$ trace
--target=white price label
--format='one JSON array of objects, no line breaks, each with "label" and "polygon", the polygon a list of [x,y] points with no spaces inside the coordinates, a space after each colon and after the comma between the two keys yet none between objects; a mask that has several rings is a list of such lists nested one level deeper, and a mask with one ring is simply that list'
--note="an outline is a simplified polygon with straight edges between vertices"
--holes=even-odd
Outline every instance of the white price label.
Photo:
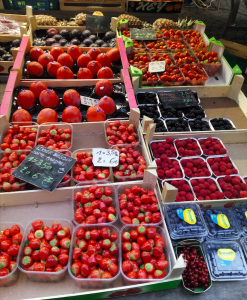
[{"label": "white price label", "polygon": [[98,99],[95,99],[83,96],[80,96],[81,100],[81,104],[88,106],[97,106],[99,101]]},{"label": "white price label", "polygon": [[165,67],[166,65],[165,61],[154,61],[156,62],[151,62],[149,63],[149,67],[148,71],[152,73],[155,72],[163,72],[165,71]]},{"label": "white price label", "polygon": [[103,167],[116,167],[119,163],[119,152],[118,150],[110,149],[97,148],[93,148],[93,162],[94,166]]}]

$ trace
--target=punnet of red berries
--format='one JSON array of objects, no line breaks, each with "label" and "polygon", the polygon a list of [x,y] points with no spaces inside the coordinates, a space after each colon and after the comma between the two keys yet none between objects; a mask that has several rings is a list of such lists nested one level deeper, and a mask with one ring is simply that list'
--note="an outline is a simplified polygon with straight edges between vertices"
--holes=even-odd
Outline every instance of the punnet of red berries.
[{"label": "punnet of red berries", "polygon": [[215,138],[211,137],[206,138],[198,139],[198,141],[202,149],[203,153],[204,154],[208,156],[213,155],[223,155],[227,153],[227,151],[220,139]]},{"label": "punnet of red berries", "polygon": [[192,186],[194,192],[198,200],[211,200],[224,199],[224,194],[219,188],[216,182],[213,178],[202,178],[198,179],[191,179],[190,182]]},{"label": "punnet of red berries", "polygon": [[175,147],[174,146],[173,139],[170,137],[163,141],[156,141],[158,142],[153,141],[150,143],[150,147],[154,158],[159,158],[164,154],[168,157],[172,158],[176,158],[177,156],[177,152]]},{"label": "punnet of red berries", "polygon": [[247,196],[247,185],[244,181],[240,176],[229,175],[225,175],[227,176],[217,178],[219,185],[223,192],[225,197],[229,199],[244,198],[246,198]]},{"label": "punnet of red berries", "polygon": [[235,167],[232,161],[229,156],[224,156],[222,157],[208,157],[207,160],[208,164],[209,164],[211,169],[215,176],[228,175],[238,174],[238,170]]},{"label": "punnet of red berries", "polygon": [[194,158],[182,158],[181,161],[180,161],[184,171],[185,175],[190,178],[193,177],[207,177],[211,176],[211,173],[209,169],[206,161],[202,158],[196,158],[192,157]]},{"label": "punnet of red berries", "polygon": [[195,156],[199,156],[202,154],[202,150],[201,150],[199,145],[196,139],[192,138],[187,138],[189,139],[177,139],[175,140],[175,144],[177,148],[179,155],[179,156],[184,157]]},{"label": "punnet of red berries", "polygon": [[165,179],[174,178],[180,178],[184,177],[184,175],[179,162],[177,159],[168,158],[164,153],[160,158],[155,160],[155,161],[157,165],[157,172],[158,176],[161,180]]},{"label": "punnet of red berries", "polygon": [[206,289],[208,288],[210,283],[209,270],[208,271],[207,265],[203,256],[197,248],[187,246],[189,247],[184,247],[183,249],[178,251],[178,255],[182,255],[186,263],[186,267],[182,275],[183,280],[184,284],[185,287],[193,291],[197,288],[199,287],[203,287]]},{"label": "punnet of red berries", "polygon": [[185,179],[181,179],[175,180],[177,179],[169,181],[167,180],[166,180],[162,183],[165,184],[165,182],[166,182],[178,189],[178,192],[175,199],[175,202],[194,201],[195,199],[194,195],[193,195],[189,181]]}]

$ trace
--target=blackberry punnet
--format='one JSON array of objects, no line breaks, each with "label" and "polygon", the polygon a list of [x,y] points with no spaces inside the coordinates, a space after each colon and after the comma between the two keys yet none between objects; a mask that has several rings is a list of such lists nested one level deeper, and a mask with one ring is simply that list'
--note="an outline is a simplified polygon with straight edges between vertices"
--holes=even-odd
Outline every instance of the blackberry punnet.
[{"label": "blackberry punnet", "polygon": [[179,155],[179,156],[183,157],[196,156],[200,156],[202,153],[200,148],[197,142],[197,140],[189,138],[187,139],[179,139],[175,140],[175,144],[177,148]]},{"label": "blackberry punnet", "polygon": [[139,104],[157,104],[157,100],[156,95],[155,93],[146,92],[144,93],[138,93],[137,95],[137,99]]},{"label": "blackberry punnet", "polygon": [[167,130],[164,124],[163,120],[161,120],[156,118],[155,117],[154,122],[156,125],[155,133],[156,132],[167,132]]},{"label": "blackberry punnet", "polygon": [[219,189],[215,181],[211,178],[202,178],[198,179],[191,179],[190,182],[192,186],[194,192],[198,200],[211,200],[224,199],[224,195]]},{"label": "blackberry punnet", "polygon": [[192,131],[211,131],[211,129],[210,129],[208,121],[200,119],[200,118],[195,119],[197,120],[189,121],[189,124]]},{"label": "blackberry punnet", "polygon": [[235,129],[232,125],[230,121],[222,118],[213,118],[215,119],[211,119],[211,123],[214,129],[217,130],[235,130]]},{"label": "blackberry punnet", "polygon": [[160,158],[164,153],[167,157],[171,158],[173,158],[177,157],[177,152],[175,148],[173,143],[173,139],[170,137],[163,141],[153,142],[152,142],[150,146],[154,158]]},{"label": "blackberry punnet", "polygon": [[238,171],[234,166],[229,156],[225,156],[221,157],[209,157],[207,160],[208,164],[209,164],[211,169],[215,176],[228,175],[238,174]]},{"label": "blackberry punnet", "polygon": [[159,112],[157,108],[157,105],[147,106],[149,105],[145,105],[143,106],[138,106],[138,107],[140,110],[140,116],[142,119],[144,115],[148,117],[153,119],[155,118],[159,118],[160,116]]},{"label": "blackberry punnet", "polygon": [[199,118],[205,118],[205,113],[202,107],[200,106],[195,107],[191,108],[192,107],[187,108],[183,108],[182,110],[186,118],[192,119]]},{"label": "blackberry punnet", "polygon": [[166,120],[166,124],[169,132],[181,132],[190,131],[188,125],[188,121],[182,118],[177,118],[179,119],[170,120]]},{"label": "blackberry punnet", "polygon": [[178,189],[178,192],[175,199],[175,202],[193,201],[194,201],[194,196],[191,190],[191,188],[189,184],[186,180],[182,179],[177,179],[179,180],[172,180],[167,182],[173,186]]},{"label": "blackberry punnet", "polygon": [[167,118],[179,118],[183,116],[183,114],[181,110],[173,108],[168,109],[164,109],[163,105],[161,104],[159,104],[160,114],[161,112],[162,117]]},{"label": "blackberry punnet", "polygon": [[227,151],[224,147],[221,141],[220,140],[215,138],[210,137],[206,139],[199,139],[198,141],[202,149],[204,155],[223,155],[227,153]]}]

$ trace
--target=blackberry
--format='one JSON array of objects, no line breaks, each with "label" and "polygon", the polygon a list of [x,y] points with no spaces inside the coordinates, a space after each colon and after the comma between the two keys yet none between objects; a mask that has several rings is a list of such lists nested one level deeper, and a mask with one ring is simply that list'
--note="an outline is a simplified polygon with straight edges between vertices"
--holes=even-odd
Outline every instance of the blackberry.
[{"label": "blackberry", "polygon": [[144,115],[148,117],[153,119],[155,118],[159,118],[160,116],[159,112],[157,108],[157,105],[147,106],[149,105],[139,105],[138,107],[140,110],[140,116],[142,119]]},{"label": "blackberry", "polygon": [[205,113],[202,107],[201,106],[197,106],[197,107],[190,108],[190,107],[182,109],[183,112],[186,118],[194,119],[195,118],[203,118],[205,117]]},{"label": "blackberry", "polygon": [[215,118],[211,120],[211,123],[214,129],[217,130],[233,130],[235,129],[230,122],[231,121],[226,120],[222,118]]},{"label": "blackberry", "polygon": [[192,131],[211,131],[211,130],[207,121],[199,119],[195,119],[197,120],[189,121],[189,124]]},{"label": "blackberry", "polygon": [[179,132],[190,131],[189,127],[188,126],[188,121],[187,121],[182,118],[179,118],[175,120],[166,120],[166,124],[169,132]]}]

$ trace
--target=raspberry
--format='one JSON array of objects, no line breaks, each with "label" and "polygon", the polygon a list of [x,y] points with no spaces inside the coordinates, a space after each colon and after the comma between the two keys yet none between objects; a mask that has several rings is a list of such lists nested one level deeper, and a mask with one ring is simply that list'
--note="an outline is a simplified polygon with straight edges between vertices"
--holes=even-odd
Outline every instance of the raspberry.
[{"label": "raspberry", "polygon": [[162,170],[158,170],[157,173],[158,177],[162,178],[163,180],[164,175],[164,171]]},{"label": "raspberry", "polygon": [[200,201],[205,199],[201,196],[200,196],[196,198]]},{"label": "raspberry", "polygon": [[231,181],[232,183],[232,177],[228,175],[227,174],[224,178],[225,181],[230,183]]},{"label": "raspberry", "polygon": [[234,197],[238,197],[239,196],[239,192],[238,191],[234,189],[232,192],[232,193]]},{"label": "raspberry", "polygon": [[235,185],[233,186],[236,191],[240,192],[241,190],[241,186],[239,185]]},{"label": "raspberry", "polygon": [[197,181],[198,180],[192,179],[190,182],[192,186],[193,186],[197,185]]},{"label": "raspberry", "polygon": [[172,144],[173,142],[173,138],[169,137],[166,139],[166,141],[168,144]]},{"label": "raspberry", "polygon": [[151,145],[151,149],[154,150],[158,148],[157,143],[152,143]]},{"label": "raspberry", "polygon": [[190,190],[190,186],[188,184],[184,184],[182,187],[182,190],[186,192],[189,192]]},{"label": "raspberry", "polygon": [[212,166],[214,164],[214,160],[212,158],[208,158],[207,161],[210,166]]},{"label": "raspberry", "polygon": [[165,151],[166,150],[170,150],[170,146],[171,145],[167,144],[165,145],[164,146]]},{"label": "raspberry", "polygon": [[241,191],[240,194],[240,198],[246,198],[247,196],[247,191]]},{"label": "raspberry", "polygon": [[224,197],[224,193],[219,191],[217,191],[216,194],[218,199],[223,199]]},{"label": "raspberry", "polygon": [[158,153],[161,154],[165,153],[165,149],[163,147],[159,147],[161,148],[158,148]]},{"label": "raspberry", "polygon": [[215,192],[217,189],[216,185],[211,185],[209,188],[211,192]]},{"label": "raspberry", "polygon": [[229,169],[225,169],[227,170],[223,173],[222,174],[222,175],[226,174],[224,175],[232,175],[233,173],[233,171]]},{"label": "raspberry", "polygon": [[221,148],[220,150],[220,154],[226,154],[227,152],[225,148]]},{"label": "raspberry", "polygon": [[232,168],[232,174],[238,174],[238,170],[234,168],[233,170]]},{"label": "raspberry", "polygon": [[175,187],[179,186],[178,185],[178,181],[176,180],[172,180],[171,182],[171,186],[172,185]]},{"label": "raspberry", "polygon": [[189,162],[186,164],[186,166],[188,169],[192,169],[193,167],[193,163]]},{"label": "raspberry", "polygon": [[187,193],[186,198],[187,201],[194,201],[194,197],[191,193]]},{"label": "raspberry", "polygon": [[225,191],[224,193],[225,197],[230,199],[232,197],[232,193],[229,191]]},{"label": "raspberry", "polygon": [[193,187],[194,192],[197,192],[195,193],[199,192],[200,189],[199,186],[196,185],[194,186]]},{"label": "raspberry", "polygon": [[185,183],[186,182],[182,179],[178,181],[178,185],[183,186]]},{"label": "raspberry", "polygon": [[241,183],[241,188],[244,192],[245,191],[247,190],[247,186],[246,183]]},{"label": "raspberry", "polygon": [[155,160],[155,161],[158,167],[159,166],[161,165],[161,160],[159,159]]},{"label": "raspberry", "polygon": [[212,200],[216,200],[217,199],[217,195],[214,193],[213,192],[210,196],[211,201]]},{"label": "raspberry", "polygon": [[206,197],[207,193],[206,190],[202,189],[199,191],[200,196],[205,197]]},{"label": "raspberry", "polygon": [[239,177],[234,177],[232,180],[232,184],[234,185],[238,185],[241,184],[241,181]]}]

